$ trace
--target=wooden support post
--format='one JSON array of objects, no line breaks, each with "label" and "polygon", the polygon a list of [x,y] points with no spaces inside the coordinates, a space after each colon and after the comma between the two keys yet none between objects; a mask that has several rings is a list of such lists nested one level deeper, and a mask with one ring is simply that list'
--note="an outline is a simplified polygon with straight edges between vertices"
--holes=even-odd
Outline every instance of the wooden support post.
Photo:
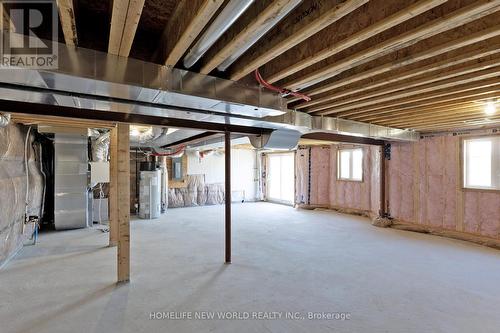
[{"label": "wooden support post", "polygon": [[127,282],[130,278],[130,215],[130,160],[129,125],[125,124],[119,123],[117,127],[117,134],[118,138],[117,143],[117,167],[118,215],[118,245],[117,249],[118,269],[118,282]]},{"label": "wooden support post", "polygon": [[118,159],[117,155],[118,153],[117,149],[118,131],[116,127],[113,127],[110,132],[110,148],[109,146],[110,154],[110,186],[108,199],[109,203],[109,246],[116,246],[118,239],[118,193],[117,189],[118,183],[118,172],[117,174],[118,166]]},{"label": "wooden support post", "polygon": [[231,261],[231,151],[230,132],[226,130],[225,135],[225,263],[230,265]]}]

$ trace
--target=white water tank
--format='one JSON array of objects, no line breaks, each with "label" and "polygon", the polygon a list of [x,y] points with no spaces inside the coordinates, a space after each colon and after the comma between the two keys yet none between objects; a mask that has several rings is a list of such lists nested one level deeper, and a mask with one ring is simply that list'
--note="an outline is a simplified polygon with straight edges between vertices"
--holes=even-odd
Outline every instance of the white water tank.
[{"label": "white water tank", "polygon": [[139,217],[143,219],[154,219],[159,218],[161,211],[161,173],[160,169],[155,171],[140,171],[140,182],[139,205]]}]

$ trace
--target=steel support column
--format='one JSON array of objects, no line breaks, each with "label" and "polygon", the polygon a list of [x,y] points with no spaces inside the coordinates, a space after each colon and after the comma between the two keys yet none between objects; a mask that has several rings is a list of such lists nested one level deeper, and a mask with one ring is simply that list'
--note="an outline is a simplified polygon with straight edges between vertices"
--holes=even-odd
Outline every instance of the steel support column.
[{"label": "steel support column", "polygon": [[225,263],[227,264],[231,263],[231,149],[230,132],[226,130],[225,135]]}]

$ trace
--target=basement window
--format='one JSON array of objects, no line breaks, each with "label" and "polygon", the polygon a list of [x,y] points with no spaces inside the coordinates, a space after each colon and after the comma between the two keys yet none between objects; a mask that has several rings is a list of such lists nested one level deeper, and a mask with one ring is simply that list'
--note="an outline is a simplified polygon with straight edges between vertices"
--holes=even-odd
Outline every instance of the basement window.
[{"label": "basement window", "polygon": [[363,151],[360,147],[355,149],[340,149],[338,152],[338,173],[337,178],[340,180],[359,181],[363,181]]},{"label": "basement window", "polygon": [[463,160],[464,174],[464,187],[472,189],[500,190],[500,137],[486,137],[484,138],[470,139],[464,140],[463,149],[464,156]]}]

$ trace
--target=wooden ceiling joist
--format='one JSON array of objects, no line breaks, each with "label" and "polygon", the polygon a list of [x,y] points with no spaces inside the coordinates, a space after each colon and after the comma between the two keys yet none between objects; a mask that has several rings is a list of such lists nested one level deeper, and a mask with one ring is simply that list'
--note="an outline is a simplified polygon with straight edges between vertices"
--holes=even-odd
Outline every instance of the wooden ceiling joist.
[{"label": "wooden ceiling joist", "polygon": [[[334,113],[343,112],[385,102],[396,100],[438,90],[450,89],[451,88],[456,89],[462,85],[469,84],[478,84],[477,82],[482,80],[493,79],[498,81],[500,77],[500,66],[494,67],[463,75],[454,78],[448,79],[435,83],[428,84],[423,86],[387,94],[385,95],[370,98],[361,102],[357,102],[355,101],[348,104],[343,104],[340,106],[331,107],[326,111],[322,108],[315,113],[318,114],[325,115]],[[312,108],[310,112],[316,112]]]},{"label": "wooden ceiling joist", "polygon": [[114,0],[113,4],[110,33],[109,37],[108,52],[109,53],[125,57],[128,57],[130,52],[140,18],[144,5],[145,0]]},{"label": "wooden ceiling joist", "polygon": [[302,90],[326,80],[346,70],[373,60],[377,58],[388,54],[412,45],[420,41],[486,16],[500,10],[500,0],[481,0],[436,19],[407,32],[389,39],[382,43],[361,51],[343,59],[335,64],[302,76],[284,84],[288,89],[297,90]]},{"label": "wooden ceiling joist", "polygon": [[[418,108],[409,110],[407,112],[394,114],[394,113],[378,116],[376,116],[368,122],[381,122],[395,124],[406,121],[415,117],[423,119],[430,117],[436,114],[451,112],[458,112],[456,113],[464,112],[468,110],[472,110],[478,107],[482,103],[484,104],[488,99],[471,102],[455,104],[455,105],[444,107]],[[493,97],[497,98],[498,94]]]},{"label": "wooden ceiling joist", "polygon": [[[395,98],[403,97],[407,97],[415,94],[428,92],[437,89],[451,87],[461,83],[460,78],[465,78],[464,75],[481,71],[487,69],[499,66],[500,62],[500,57],[495,58],[487,61],[476,60],[470,65],[460,67],[450,71],[431,73],[422,77],[398,83],[398,80],[394,80],[388,83],[396,83],[382,89],[374,89],[370,86],[355,89],[348,95],[353,95],[338,101],[320,105],[314,108],[310,109],[310,113],[337,107],[353,103],[358,103],[358,105],[365,105],[363,101],[376,97],[394,93]],[[500,72],[500,66],[496,72]],[[338,100],[334,96],[333,100]],[[383,84],[378,86],[384,86]],[[386,101],[384,98],[382,101]]]},{"label": "wooden ceiling joist", "polygon": [[476,116],[478,115],[484,118],[485,117],[484,110],[484,106],[475,105],[470,107],[462,108],[454,110],[452,109],[445,111],[437,111],[426,114],[422,113],[410,116],[398,118],[398,121],[389,121],[377,120],[377,123],[383,123],[388,125],[386,126],[393,126],[398,127],[405,126],[407,127],[411,125],[421,121],[425,121],[429,122],[440,120],[447,120],[452,119],[458,116],[467,115]]},{"label": "wooden ceiling joist", "polygon": [[76,24],[74,9],[73,4],[73,0],[57,0],[57,5],[62,29],[66,45],[74,46],[78,45],[77,31]]},{"label": "wooden ceiling joist", "polygon": [[267,79],[270,83],[274,83],[314,64],[351,47],[367,39],[406,21],[418,15],[446,2],[448,0],[421,0],[380,21],[371,25],[364,29],[335,44],[328,47],[319,52],[288,67],[268,77]]},{"label": "wooden ceiling joist", "polygon": [[350,119],[367,122],[372,122],[383,117],[388,116],[392,118],[396,117],[398,114],[407,112],[412,110],[419,109],[437,107],[453,107],[458,104],[471,102],[473,101],[496,97],[500,92],[500,86],[486,87],[444,96],[440,96],[416,101],[413,97],[410,101],[402,99],[400,104],[381,107],[377,106],[358,114],[348,116]]},{"label": "wooden ceiling joist", "polygon": [[[306,91],[307,95],[313,96],[351,84],[366,79],[408,66],[415,63],[451,52],[455,50],[479,43],[484,41],[484,45],[488,45],[486,41],[488,39],[500,36],[500,25],[494,26],[446,43],[403,58],[398,60],[381,65],[332,82],[321,86],[317,88]],[[290,98],[287,103],[291,103],[301,100],[298,98]],[[317,101],[314,98],[312,102]]]},{"label": "wooden ceiling joist", "polygon": [[116,123],[112,122],[105,121],[99,120],[91,120],[71,118],[63,117],[40,115],[34,115],[18,113],[11,113],[11,118],[13,122],[20,123],[28,125],[35,125],[58,126],[62,127],[83,128],[112,128],[116,126]]},{"label": "wooden ceiling joist", "polygon": [[253,36],[254,32],[266,24],[266,22],[271,20],[276,17],[288,7],[297,1],[295,0],[275,0],[233,39],[204,65],[200,71],[203,74],[208,74],[223,62],[231,55],[248,44]]},{"label": "wooden ceiling joist", "polygon": [[230,76],[231,80],[239,80],[250,73],[307,39],[355,10],[369,1],[367,0],[349,0],[345,1],[342,1],[330,10],[309,24],[306,25],[293,34],[277,42],[270,48],[264,51],[255,53],[251,61],[243,63],[238,67],[233,69]]},{"label": "wooden ceiling joist", "polygon": [[155,54],[155,58],[160,58],[161,62],[168,66],[175,66],[180,59],[188,49],[208,23],[219,8],[224,2],[224,0],[182,0],[178,4],[174,13],[168,22],[163,32],[159,48]]},{"label": "wooden ceiling joist", "polygon": [[445,128],[449,128],[453,129],[468,126],[476,125],[480,125],[491,126],[496,124],[500,124],[500,115],[493,116],[481,116],[483,117],[478,116],[474,117],[468,116],[460,117],[456,117],[453,119],[429,122],[417,124],[413,125],[411,128],[418,131],[425,130],[433,130]]},{"label": "wooden ceiling joist", "polygon": [[476,50],[463,54],[461,54],[453,58],[444,60],[393,75],[389,76],[381,76],[378,80],[366,83],[349,89],[345,89],[335,93],[295,106],[294,109],[304,109],[319,104],[330,102],[340,98],[368,91],[367,95],[363,95],[363,99],[369,96],[377,96],[369,94],[373,89],[427,74],[431,74],[435,71],[434,75],[408,82],[403,82],[399,85],[393,86],[392,91],[394,91],[436,81],[448,77],[464,74],[471,70],[477,70],[478,65],[475,64],[442,74],[438,72],[447,68],[475,60],[481,58],[487,57],[500,52],[500,45],[494,45],[487,49]]},{"label": "wooden ceiling joist", "polygon": [[431,103],[451,101],[466,97],[477,96],[490,93],[498,90],[500,85],[500,81],[496,78],[486,80],[463,85],[449,89],[440,90],[429,94],[420,94],[407,98],[403,98],[382,103],[379,103],[366,108],[359,108],[343,112],[338,112],[335,116],[344,117],[349,117],[349,119],[354,119],[354,116],[360,115],[373,114],[374,110],[379,114],[390,112],[395,108],[405,104],[420,105],[433,104]]}]

